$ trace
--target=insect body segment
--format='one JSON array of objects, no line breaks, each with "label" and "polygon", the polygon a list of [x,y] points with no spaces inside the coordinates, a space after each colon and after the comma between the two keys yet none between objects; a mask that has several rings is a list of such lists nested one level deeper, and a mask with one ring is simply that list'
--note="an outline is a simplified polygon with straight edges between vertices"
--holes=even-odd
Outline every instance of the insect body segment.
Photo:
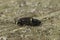
[{"label": "insect body segment", "polygon": [[33,26],[39,26],[41,23],[41,21],[33,18],[27,17],[23,18],[20,18],[17,23],[17,25],[21,26],[20,25],[22,26],[24,25]]}]

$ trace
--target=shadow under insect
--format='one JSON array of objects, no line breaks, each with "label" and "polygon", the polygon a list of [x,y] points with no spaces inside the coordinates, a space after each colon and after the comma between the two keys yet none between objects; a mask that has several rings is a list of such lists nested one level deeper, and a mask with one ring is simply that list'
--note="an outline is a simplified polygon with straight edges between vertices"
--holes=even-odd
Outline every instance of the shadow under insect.
[{"label": "shadow under insect", "polygon": [[24,17],[26,18],[20,18],[17,23],[17,25],[21,26],[25,25],[30,26],[40,26],[41,25],[41,21],[40,20],[28,17]]}]

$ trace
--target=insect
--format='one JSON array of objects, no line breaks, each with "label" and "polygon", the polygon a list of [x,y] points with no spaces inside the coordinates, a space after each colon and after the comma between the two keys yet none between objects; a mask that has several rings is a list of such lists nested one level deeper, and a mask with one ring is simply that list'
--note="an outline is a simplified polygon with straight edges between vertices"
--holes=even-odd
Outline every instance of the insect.
[{"label": "insect", "polygon": [[40,20],[29,17],[23,17],[25,18],[20,18],[17,23],[17,25],[21,26],[25,25],[32,26],[38,26],[42,23],[41,22]]}]

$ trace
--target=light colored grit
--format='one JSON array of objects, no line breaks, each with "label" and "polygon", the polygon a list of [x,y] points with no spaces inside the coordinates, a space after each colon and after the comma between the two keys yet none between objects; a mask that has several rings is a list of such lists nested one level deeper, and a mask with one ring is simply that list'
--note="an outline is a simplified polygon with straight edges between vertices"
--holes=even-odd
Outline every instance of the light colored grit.
[{"label": "light colored grit", "polygon": [[[0,40],[60,40],[60,0],[0,0]],[[42,24],[39,26],[34,27],[32,26],[18,26],[17,23],[16,25],[18,19],[22,17],[31,17],[41,20]],[[15,22],[16,20],[16,23]]]}]

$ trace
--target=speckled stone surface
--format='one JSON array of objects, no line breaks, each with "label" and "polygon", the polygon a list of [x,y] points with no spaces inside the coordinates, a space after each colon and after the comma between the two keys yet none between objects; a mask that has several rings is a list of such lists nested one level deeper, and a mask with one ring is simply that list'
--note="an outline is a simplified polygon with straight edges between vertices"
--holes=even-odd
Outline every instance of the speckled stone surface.
[{"label": "speckled stone surface", "polygon": [[[60,0],[0,0],[0,40],[60,40]],[[32,26],[19,26],[16,24],[18,19],[23,17],[31,17],[41,20],[42,24],[39,26],[34,27]]]}]

